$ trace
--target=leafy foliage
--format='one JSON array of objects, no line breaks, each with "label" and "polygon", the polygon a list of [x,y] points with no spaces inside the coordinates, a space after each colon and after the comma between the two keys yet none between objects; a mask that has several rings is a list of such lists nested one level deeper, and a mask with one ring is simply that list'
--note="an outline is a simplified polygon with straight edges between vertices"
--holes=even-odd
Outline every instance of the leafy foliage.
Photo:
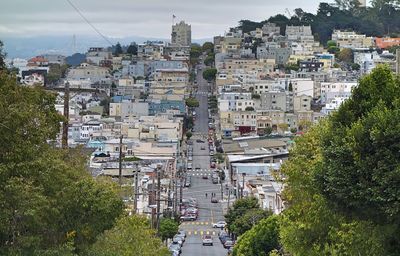
[{"label": "leafy foliage", "polygon": [[199,102],[196,98],[190,97],[191,98],[187,98],[185,101],[187,107],[188,106],[190,108],[200,107],[199,106]]},{"label": "leafy foliage", "polygon": [[170,218],[164,218],[160,220],[160,226],[159,233],[163,241],[167,240],[168,238],[171,239],[178,231],[179,227],[179,223],[178,223],[174,220]]},{"label": "leafy foliage", "polygon": [[215,79],[215,77],[217,73],[217,69],[215,68],[206,68],[203,72],[203,78],[208,81],[216,80]]},{"label": "leafy foliage", "polygon": [[282,170],[286,178],[285,198],[290,206],[284,213],[280,223],[280,232],[281,242],[287,252],[296,255],[398,255],[400,251],[398,234],[399,230],[399,192],[397,182],[399,178],[399,124],[400,119],[399,102],[400,97],[399,88],[399,79],[394,77],[388,67],[378,67],[372,74],[361,79],[359,86],[354,89],[352,97],[343,104],[338,111],[329,118],[312,127],[305,135],[297,139],[294,147],[291,151],[291,158],[283,165]]},{"label": "leafy foliage", "polygon": [[2,145],[0,152],[0,216],[0,255],[55,255],[62,252],[70,256],[73,250],[79,251],[94,241],[97,235],[112,227],[116,218],[123,213],[123,204],[113,183],[95,181],[88,173],[85,167],[85,153],[78,148],[67,151],[53,148],[47,141],[55,138],[60,129],[59,124],[63,119],[54,108],[55,102],[55,95],[46,92],[41,88],[31,88],[19,86],[14,77],[5,73],[0,73],[0,116],[2,120],[0,127],[0,141]]},{"label": "leafy foliage", "polygon": [[112,229],[107,231],[99,237],[97,241],[90,249],[87,254],[90,256],[104,256],[127,255],[150,256],[154,255],[167,256],[170,254],[167,248],[163,246],[162,242],[156,235],[155,231],[149,227],[149,222],[145,217],[134,215],[133,216],[121,218]]},{"label": "leafy foliage", "polygon": [[235,221],[237,220],[241,217],[247,212],[253,209],[260,209],[259,206],[257,199],[253,197],[246,197],[236,200],[233,205],[233,206],[229,208],[228,212],[225,216],[225,218],[227,223],[227,227],[232,233],[235,228],[234,229]]},{"label": "leafy foliage", "polygon": [[261,220],[258,224],[253,227],[239,238],[238,242],[235,246],[233,252],[233,256],[254,256],[269,255],[269,253],[275,249],[280,249],[279,238],[279,227],[278,216],[274,215],[267,218]]}]

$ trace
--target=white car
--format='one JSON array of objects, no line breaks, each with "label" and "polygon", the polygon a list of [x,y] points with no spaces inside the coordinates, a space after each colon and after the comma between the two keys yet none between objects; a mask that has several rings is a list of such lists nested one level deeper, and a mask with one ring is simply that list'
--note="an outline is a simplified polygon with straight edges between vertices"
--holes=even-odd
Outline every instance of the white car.
[{"label": "white car", "polygon": [[204,235],[202,239],[202,242],[203,246],[206,245],[211,245],[212,247],[213,243],[213,240],[211,235]]},{"label": "white car", "polygon": [[224,221],[218,221],[217,223],[213,223],[212,226],[214,228],[224,228],[226,226],[226,222]]}]

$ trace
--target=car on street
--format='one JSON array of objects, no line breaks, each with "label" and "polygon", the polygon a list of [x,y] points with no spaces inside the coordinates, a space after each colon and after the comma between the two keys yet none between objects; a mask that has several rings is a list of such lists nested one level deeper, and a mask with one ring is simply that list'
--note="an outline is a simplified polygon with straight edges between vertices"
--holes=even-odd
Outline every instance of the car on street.
[{"label": "car on street", "polygon": [[210,151],[209,154],[211,156],[215,155],[214,154],[214,151]]},{"label": "car on street", "polygon": [[210,164],[210,168],[216,168],[216,164],[217,163],[213,162]]},{"label": "car on street", "polygon": [[217,222],[212,224],[212,227],[215,228],[224,228],[226,226],[226,222],[224,221],[219,221]]},{"label": "car on street", "polygon": [[188,163],[187,165],[187,169],[190,170],[192,170],[192,163]]},{"label": "car on street", "polygon": [[182,246],[184,241],[183,238],[176,235],[173,237],[172,243],[175,244],[180,244],[178,245]]},{"label": "car on street", "polygon": [[193,145],[193,141],[192,140],[188,140],[187,143],[187,145]]},{"label": "car on street", "polygon": [[196,142],[199,143],[204,143],[204,141],[200,139],[197,139]]},{"label": "car on street", "polygon": [[228,249],[233,247],[234,245],[234,241],[230,239],[228,241],[227,239],[223,245],[225,249]]},{"label": "car on street", "polygon": [[184,237],[185,239],[186,237],[186,231],[182,230],[179,230],[177,234]]},{"label": "car on street", "polygon": [[195,170],[197,171],[201,169],[200,166],[201,165],[196,165]]},{"label": "car on street", "polygon": [[195,215],[184,215],[180,217],[181,221],[195,221],[197,218],[197,216]]},{"label": "car on street", "polygon": [[203,174],[202,179],[208,179],[208,175],[207,174]]},{"label": "car on street", "polygon": [[205,147],[203,146],[201,146],[201,150],[205,150]]},{"label": "car on street", "polygon": [[212,197],[211,199],[211,203],[218,203],[218,199],[216,197]]},{"label": "car on street", "polygon": [[231,239],[228,234],[224,234],[226,235],[221,235],[219,238],[222,244],[224,244],[227,240],[231,240]]},{"label": "car on street", "polygon": [[178,244],[171,243],[168,248],[170,252],[178,252],[178,256],[181,252],[181,246]]},{"label": "car on street", "polygon": [[202,242],[203,246],[206,245],[211,245],[212,247],[213,243],[213,240],[211,235],[204,235],[202,239]]}]

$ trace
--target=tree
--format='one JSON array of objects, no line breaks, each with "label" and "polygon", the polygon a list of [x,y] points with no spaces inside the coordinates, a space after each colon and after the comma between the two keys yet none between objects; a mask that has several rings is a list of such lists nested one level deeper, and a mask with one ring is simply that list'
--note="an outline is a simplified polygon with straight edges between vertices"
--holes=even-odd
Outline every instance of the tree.
[{"label": "tree", "polygon": [[205,42],[202,46],[202,51],[205,52],[209,53],[214,52],[214,44],[211,42]]},{"label": "tree", "polygon": [[276,214],[269,217],[264,219],[263,219],[257,224],[248,231],[243,234],[239,239],[233,250],[233,256],[240,256],[263,255],[267,255],[274,250],[279,250],[281,246],[279,242],[279,218]]},{"label": "tree", "polygon": [[353,61],[353,53],[351,49],[349,48],[345,48],[341,50],[340,51],[337,55],[338,60],[339,60],[346,63],[352,63]]},{"label": "tree", "polygon": [[162,240],[165,241],[168,239],[170,239],[178,232],[179,226],[179,222],[178,224],[175,220],[168,218],[164,218],[160,220],[160,226],[159,233],[161,237]]},{"label": "tree", "polygon": [[400,164],[398,157],[399,137],[400,130],[397,124],[400,119],[399,103],[400,99],[400,79],[395,78],[388,67],[379,67],[368,76],[361,79],[359,85],[354,91],[352,97],[332,117],[332,128],[327,132],[323,142],[323,155],[331,160],[325,162],[324,173],[320,173],[319,177],[321,193],[340,210],[345,214],[357,215],[363,218],[371,219],[379,223],[392,221],[400,215],[400,193],[395,182]]},{"label": "tree", "polygon": [[261,220],[271,215],[271,213],[262,209],[258,208],[252,208],[254,209],[250,209],[241,216],[240,216],[236,219],[235,220],[230,227],[230,231],[238,237],[245,233],[245,232],[249,230],[254,226]]},{"label": "tree", "polygon": [[118,56],[123,53],[123,51],[120,43],[118,42],[115,46],[114,55],[117,56]]},{"label": "tree", "polygon": [[247,212],[252,209],[259,209],[259,205],[257,199],[253,197],[245,197],[247,198],[242,198],[235,201],[233,205],[233,206],[228,209],[228,213],[225,216],[226,221],[228,230],[232,231],[233,227],[235,221],[242,216]]},{"label": "tree", "polygon": [[156,235],[155,230],[151,229],[147,218],[137,215],[127,217],[124,217],[119,220],[113,228],[107,231],[98,238],[96,242],[88,251],[88,256],[103,256],[126,255],[135,255],[142,256],[157,255],[164,256],[171,255],[167,248],[163,246],[162,242]]},{"label": "tree", "polygon": [[0,228],[0,255],[50,255],[54,253],[65,251],[65,255],[71,255],[65,247],[66,243],[72,242],[72,248],[78,252],[94,241],[95,237],[103,231],[112,227],[116,217],[123,213],[123,203],[113,183],[105,183],[93,179],[89,174],[86,168],[86,154],[80,148],[65,150],[58,149],[47,143],[55,139],[60,129],[60,123],[63,119],[55,109],[55,95],[45,91],[39,87],[34,88],[19,86],[14,76],[0,72],[0,116],[2,120],[0,127],[0,142],[3,143],[0,152],[0,220],[2,224]]},{"label": "tree", "polygon": [[66,72],[69,66],[66,64],[61,65],[59,64],[50,64],[49,67],[49,71],[46,77],[48,83],[54,83],[58,81],[66,75]]},{"label": "tree", "polygon": [[207,56],[204,61],[204,64],[208,66],[211,66],[215,61],[215,57],[213,56]]},{"label": "tree", "polygon": [[215,77],[217,73],[217,69],[215,68],[206,68],[203,72],[203,78],[208,81],[212,81],[215,80]]},{"label": "tree", "polygon": [[291,158],[280,169],[285,176],[285,197],[290,207],[283,213],[280,228],[281,242],[288,253],[295,255],[398,255],[400,251],[398,234],[399,226],[396,220],[399,213],[399,191],[396,187],[396,171],[399,165],[398,150],[399,132],[395,125],[400,121],[399,93],[400,81],[395,78],[388,67],[379,67],[369,75],[361,79],[358,87],[354,89],[353,95],[334,114],[313,127],[301,137],[296,138],[296,142],[291,151]]},{"label": "tree", "polygon": [[127,49],[127,53],[133,55],[135,55],[136,56],[138,52],[138,48],[136,43],[134,42],[132,43],[131,43]]},{"label": "tree", "polygon": [[190,97],[191,98],[187,98],[185,101],[187,107],[192,108],[199,107],[199,102],[196,98]]},{"label": "tree", "polygon": [[250,106],[249,106],[245,108],[245,111],[254,111],[254,108]]},{"label": "tree", "polygon": [[264,132],[266,135],[270,135],[271,134],[273,130],[271,126],[266,126],[268,127],[264,128]]},{"label": "tree", "polygon": [[294,134],[297,132],[297,128],[291,128],[290,131],[293,135]]},{"label": "tree", "polygon": [[189,131],[187,132],[186,133],[187,140],[190,140],[191,136],[192,138],[192,133]]},{"label": "tree", "polygon": [[351,69],[355,71],[359,71],[360,69],[360,65],[356,63],[352,63],[354,64],[351,64]]}]

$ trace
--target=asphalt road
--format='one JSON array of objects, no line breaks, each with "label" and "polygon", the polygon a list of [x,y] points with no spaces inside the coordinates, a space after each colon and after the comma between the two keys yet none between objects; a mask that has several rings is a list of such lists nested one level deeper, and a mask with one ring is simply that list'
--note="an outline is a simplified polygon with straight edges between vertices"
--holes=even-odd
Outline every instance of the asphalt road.
[{"label": "asphalt road", "polygon": [[[192,197],[197,199],[199,210],[199,217],[196,221],[190,222],[185,222],[181,224],[180,229],[187,231],[187,237],[182,249],[182,256],[216,256],[227,255],[227,250],[224,249],[218,238],[218,233],[220,229],[216,228],[212,228],[212,223],[223,220],[222,206],[220,202],[216,203],[211,203],[211,193],[214,193],[219,201],[221,198],[221,188],[219,184],[212,184],[211,178],[210,161],[208,143],[206,139],[208,135],[208,91],[210,87],[202,77],[202,72],[197,73],[198,90],[195,97],[199,100],[199,106],[196,110],[196,118],[192,140],[193,140],[193,170],[187,172],[191,179],[191,187],[184,189],[183,194],[184,198]],[[214,242],[212,246],[202,246],[202,235],[211,234]],[[197,143],[196,139],[202,138],[205,143]],[[203,176],[207,176],[209,179],[203,179]],[[205,148],[203,151],[201,147]]]}]

